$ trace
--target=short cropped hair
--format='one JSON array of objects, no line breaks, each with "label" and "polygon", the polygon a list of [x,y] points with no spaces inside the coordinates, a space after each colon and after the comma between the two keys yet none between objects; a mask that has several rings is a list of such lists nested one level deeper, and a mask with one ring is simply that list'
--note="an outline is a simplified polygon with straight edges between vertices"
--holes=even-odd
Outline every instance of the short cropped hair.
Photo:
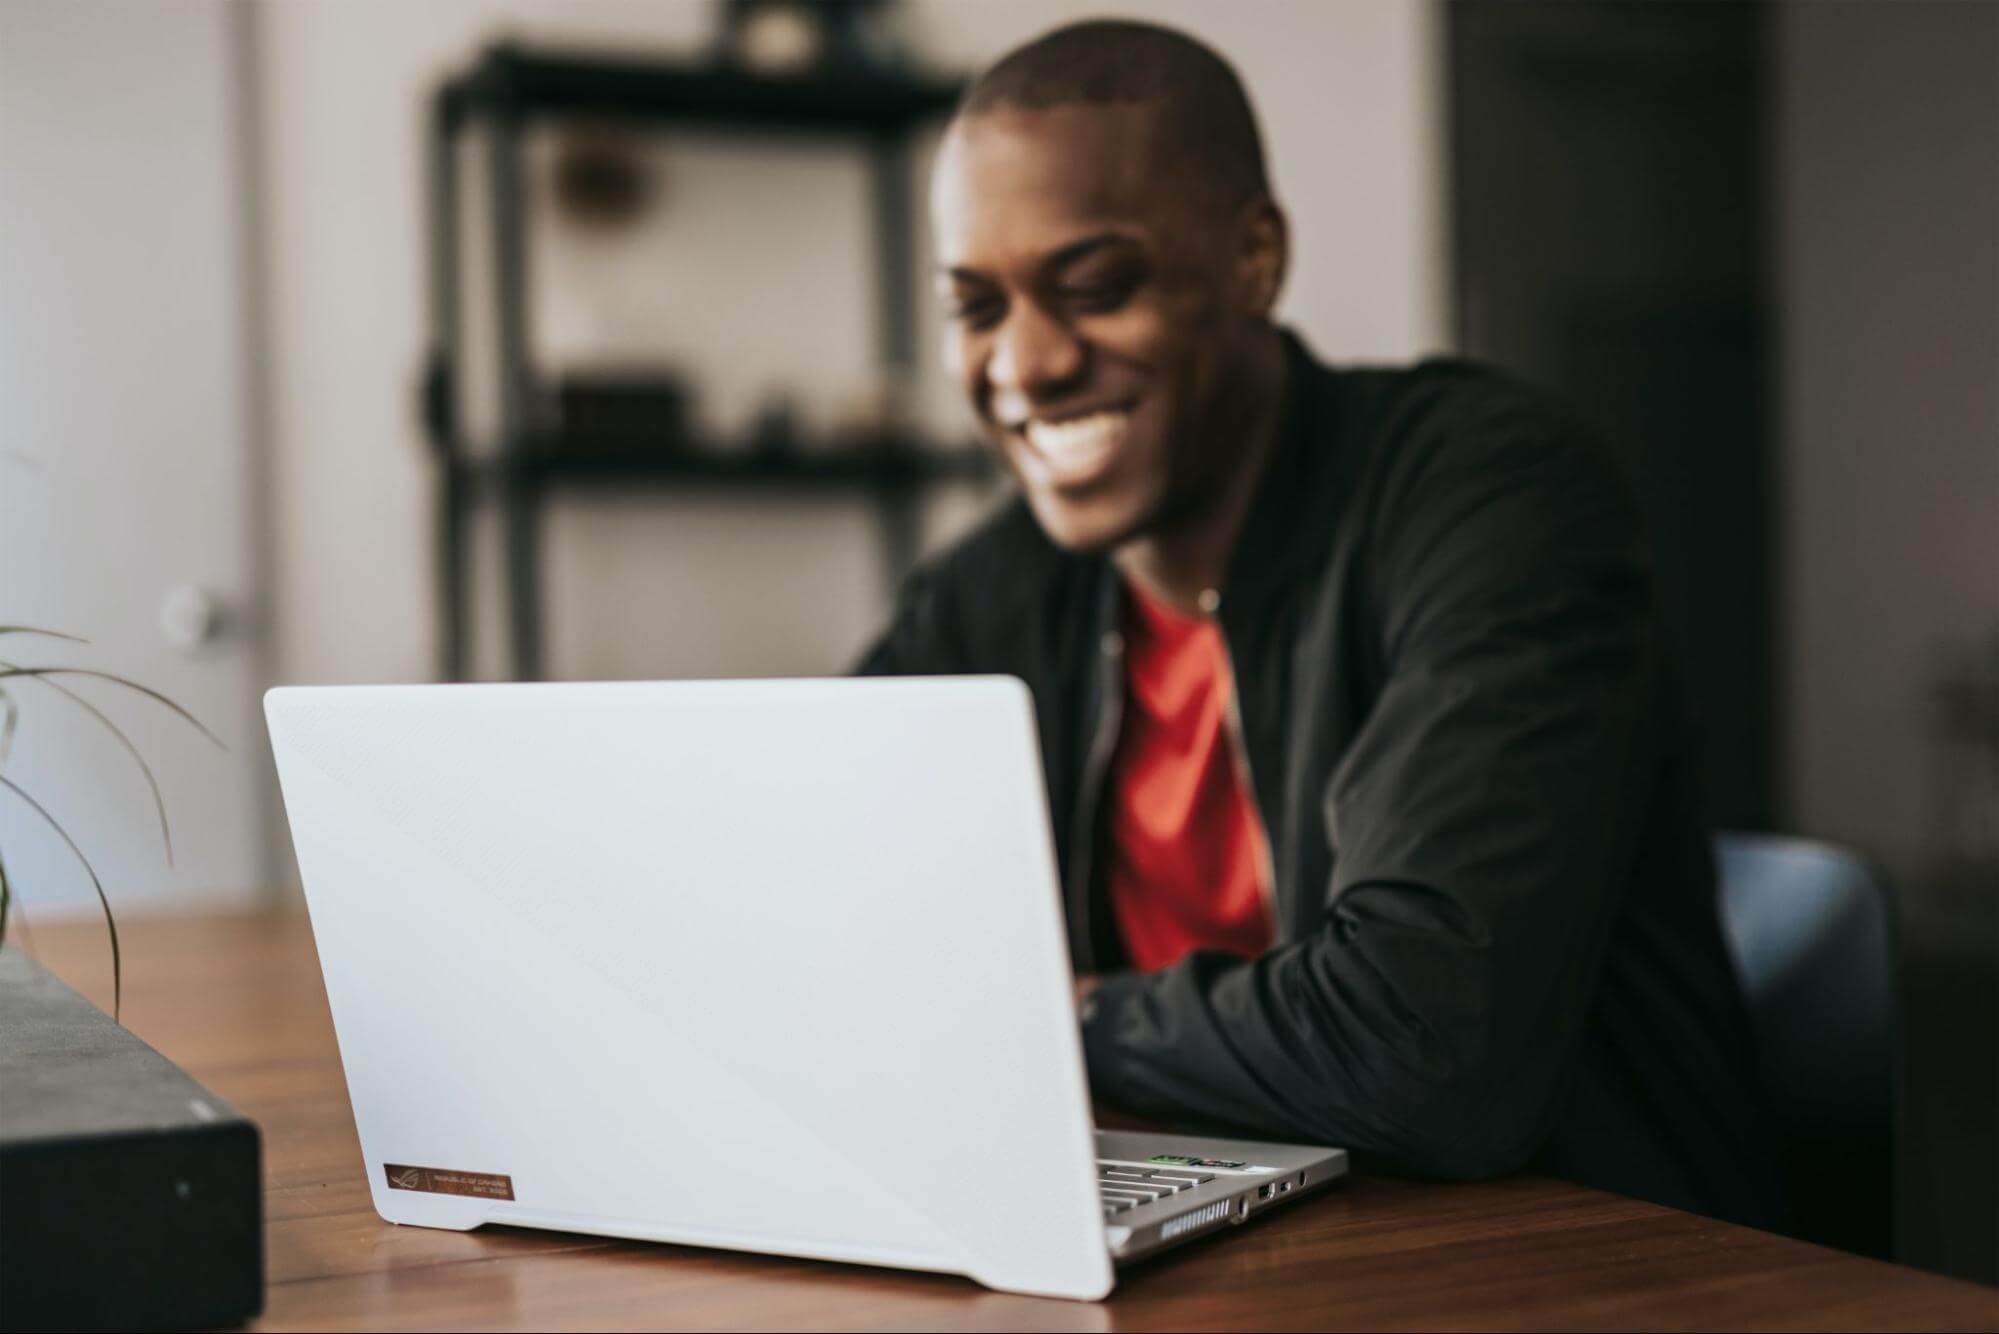
[{"label": "short cropped hair", "polygon": [[957,109],[960,119],[1000,108],[1042,109],[1081,104],[1149,104],[1157,108],[1162,153],[1198,173],[1212,198],[1230,208],[1270,194],[1261,136],[1242,81],[1226,60],[1205,44],[1174,29],[1137,21],[1089,20],[1060,27],[1012,51],[981,74],[967,90]]}]

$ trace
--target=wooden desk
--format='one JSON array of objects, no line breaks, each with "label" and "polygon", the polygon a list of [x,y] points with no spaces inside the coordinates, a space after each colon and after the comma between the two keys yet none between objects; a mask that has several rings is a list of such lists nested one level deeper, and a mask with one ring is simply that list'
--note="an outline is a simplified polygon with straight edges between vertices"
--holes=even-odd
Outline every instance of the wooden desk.
[{"label": "wooden desk", "polygon": [[[993,1294],[965,1279],[503,1228],[465,1234],[390,1226],[372,1213],[309,929],[301,916],[260,916],[126,922],[125,1019],[131,1028],[262,1125],[267,1183],[267,1309],[260,1328],[739,1328],[796,1326],[881,1329],[1557,1328],[1999,1328],[1999,1291],[1887,1265],[1575,1186],[1534,1177],[1453,1187],[1358,1178],[1289,1210],[1127,1272],[1109,1302],[1085,1304]],[[101,926],[79,923],[40,928],[31,941],[44,963],[101,1004],[110,1003],[109,961]]]}]

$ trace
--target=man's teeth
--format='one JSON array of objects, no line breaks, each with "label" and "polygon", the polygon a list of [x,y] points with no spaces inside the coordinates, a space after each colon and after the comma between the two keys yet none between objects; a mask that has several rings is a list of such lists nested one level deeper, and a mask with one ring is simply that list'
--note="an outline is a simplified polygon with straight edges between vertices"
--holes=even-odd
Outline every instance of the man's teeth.
[{"label": "man's teeth", "polygon": [[1069,470],[1091,465],[1117,447],[1130,418],[1130,412],[1122,410],[1108,410],[1058,422],[1028,421],[1025,434],[1033,448],[1058,469]]}]

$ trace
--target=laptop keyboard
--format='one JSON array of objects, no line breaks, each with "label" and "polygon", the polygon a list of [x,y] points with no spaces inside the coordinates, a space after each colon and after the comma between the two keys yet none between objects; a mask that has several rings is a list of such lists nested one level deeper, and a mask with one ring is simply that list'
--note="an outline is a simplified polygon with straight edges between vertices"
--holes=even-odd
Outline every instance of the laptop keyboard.
[{"label": "laptop keyboard", "polygon": [[1214,1174],[1183,1168],[1150,1168],[1121,1163],[1100,1161],[1098,1177],[1105,1219],[1112,1218],[1130,1209],[1190,1191],[1196,1186],[1215,1180]]}]

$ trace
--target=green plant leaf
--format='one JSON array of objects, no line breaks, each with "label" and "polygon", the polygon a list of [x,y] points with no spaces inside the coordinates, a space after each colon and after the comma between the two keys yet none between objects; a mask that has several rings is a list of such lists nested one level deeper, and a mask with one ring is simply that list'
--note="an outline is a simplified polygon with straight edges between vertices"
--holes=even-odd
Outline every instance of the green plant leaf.
[{"label": "green plant leaf", "polygon": [[42,818],[61,838],[86,871],[103,909],[110,941],[114,978],[114,1022],[121,1022],[122,996],[122,959],[115,920],[107,896],[100,879],[85,855],[61,824],[34,798],[4,774],[0,774],[0,786],[10,791]]},{"label": "green plant leaf", "polygon": [[0,945],[5,945],[10,928],[17,925],[19,938],[16,946],[31,957],[35,956],[34,940],[26,914],[13,892],[4,861],[0,858]]},{"label": "green plant leaf", "polygon": [[0,940],[4,940],[10,932],[17,936],[16,947],[31,957],[38,957],[29,920],[18,896],[13,893],[11,882],[6,880],[6,870],[4,863],[0,863],[0,889],[4,889],[10,911],[7,915],[6,930],[0,930]]},{"label": "green plant leaf", "polygon": [[0,768],[4,768],[11,751],[12,742],[18,718],[18,709],[8,691],[0,687],[0,710],[4,710],[4,714],[0,716]]},{"label": "green plant leaf", "polygon": [[162,693],[118,675],[93,669],[59,666],[55,667],[16,667],[0,668],[0,679],[17,677],[30,678],[43,678],[59,675],[83,676],[109,681],[153,699],[179,716],[225,753],[228,748],[224,742],[183,707]]},{"label": "green plant leaf", "polygon": [[51,638],[87,645],[88,640],[77,636],[36,627],[12,625],[0,625],[0,635],[13,634],[28,634]]},{"label": "green plant leaf", "polygon": [[[170,868],[173,864],[173,851],[169,823],[161,789],[154,772],[134,743],[108,716],[83,696],[55,680],[42,677],[39,683],[66,697],[108,729],[139,767],[149,787],[162,837],[166,863]],[[13,707],[9,702],[9,715],[0,734],[0,765],[4,762],[13,727]],[[18,665],[0,659],[0,669],[15,669]]]}]

